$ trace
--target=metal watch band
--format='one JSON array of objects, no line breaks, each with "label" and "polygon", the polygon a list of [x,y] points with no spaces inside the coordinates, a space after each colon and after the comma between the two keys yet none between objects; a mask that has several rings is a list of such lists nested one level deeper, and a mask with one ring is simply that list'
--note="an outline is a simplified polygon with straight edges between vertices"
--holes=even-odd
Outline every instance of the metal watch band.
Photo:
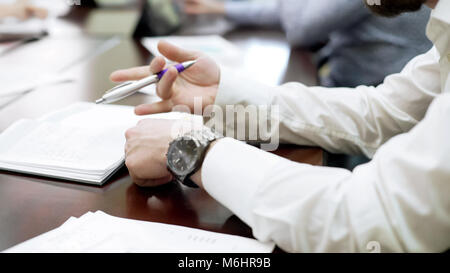
[{"label": "metal watch band", "polygon": [[205,156],[210,144],[215,140],[222,138],[221,135],[208,128],[204,128],[203,130],[198,130],[192,131],[178,138],[179,139],[186,138],[184,137],[189,137],[196,141],[198,141],[204,149],[202,154],[200,158],[198,158],[197,166],[191,173],[186,176],[182,177],[178,176],[171,171],[175,177],[177,181],[188,187],[195,188],[199,188],[190,178],[193,174],[199,170],[203,163]]}]

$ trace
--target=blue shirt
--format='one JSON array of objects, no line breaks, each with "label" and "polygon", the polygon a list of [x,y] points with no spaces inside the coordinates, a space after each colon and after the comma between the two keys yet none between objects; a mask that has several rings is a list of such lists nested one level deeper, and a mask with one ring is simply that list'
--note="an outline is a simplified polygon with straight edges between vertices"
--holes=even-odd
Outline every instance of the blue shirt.
[{"label": "blue shirt", "polygon": [[250,2],[246,1],[236,2],[226,2],[226,16],[237,24],[268,26],[281,25],[285,32],[289,43],[294,46],[307,47],[327,41],[326,46],[320,50],[318,57],[322,60],[326,59],[330,67],[330,72],[327,77],[320,80],[324,86],[341,86],[352,87],[360,85],[378,85],[388,75],[399,72],[412,58],[429,50],[433,44],[427,39],[425,32],[431,9],[424,7],[417,13],[409,13],[393,18],[384,18],[371,13],[362,0],[280,0],[274,1]]}]

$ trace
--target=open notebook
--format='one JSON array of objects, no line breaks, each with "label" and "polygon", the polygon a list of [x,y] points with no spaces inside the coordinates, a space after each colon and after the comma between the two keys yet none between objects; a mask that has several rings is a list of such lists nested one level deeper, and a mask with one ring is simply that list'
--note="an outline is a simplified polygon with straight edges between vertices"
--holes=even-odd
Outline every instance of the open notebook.
[{"label": "open notebook", "polygon": [[96,105],[92,103],[76,103],[64,109],[50,113],[36,120],[19,120],[4,131],[0,136],[0,169],[57,178],[74,181],[101,185],[124,164],[124,157],[125,131],[136,124],[140,119],[147,118],[174,119],[188,119],[192,121],[201,123],[201,117],[196,117],[183,113],[176,112],[146,116],[135,116],[133,107],[112,105]]},{"label": "open notebook", "polygon": [[140,252],[187,253],[200,252],[209,253],[232,252],[243,253],[247,252],[258,253],[269,253],[273,251],[275,244],[270,242],[262,243],[253,239],[190,228],[153,222],[133,220],[111,216],[101,211],[89,212],[78,218],[70,217],[62,226],[13,247],[4,251],[9,253],[40,252],[58,252],[82,253],[105,252],[109,253],[116,252],[120,253],[129,252],[135,253]]}]

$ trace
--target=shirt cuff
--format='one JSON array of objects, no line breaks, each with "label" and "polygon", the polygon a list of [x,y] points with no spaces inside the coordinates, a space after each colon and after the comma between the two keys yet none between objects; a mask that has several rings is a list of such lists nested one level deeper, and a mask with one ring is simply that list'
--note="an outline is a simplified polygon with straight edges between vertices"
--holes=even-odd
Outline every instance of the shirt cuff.
[{"label": "shirt cuff", "polygon": [[215,199],[230,210],[252,228],[254,225],[252,217],[253,203],[254,196],[260,184],[264,181],[265,173],[263,170],[267,171],[271,169],[282,160],[284,159],[273,154],[261,150],[231,138],[225,138],[220,140],[211,148],[206,157],[202,167],[202,180],[204,189]]},{"label": "shirt cuff", "polygon": [[227,105],[253,105],[257,106],[264,105],[270,105],[273,98],[271,87],[272,87],[259,82],[243,74],[243,72],[239,73],[227,67],[222,66],[219,86],[215,101],[215,104],[224,108]]},{"label": "shirt cuff", "polygon": [[436,6],[434,10],[432,11],[431,16],[440,20],[445,23],[450,24],[450,18],[449,14],[450,10],[450,1],[439,1]]}]

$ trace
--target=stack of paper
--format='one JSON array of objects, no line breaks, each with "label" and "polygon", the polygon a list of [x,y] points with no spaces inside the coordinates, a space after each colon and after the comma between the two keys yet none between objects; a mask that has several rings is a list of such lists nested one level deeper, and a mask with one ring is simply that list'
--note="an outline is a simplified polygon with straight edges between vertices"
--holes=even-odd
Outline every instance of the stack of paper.
[{"label": "stack of paper", "polygon": [[5,252],[90,252],[162,252],[166,253],[171,252],[187,253],[198,252],[234,252],[243,253],[247,252],[258,253],[268,253],[273,251],[274,243],[261,243],[253,239],[205,231],[197,229],[151,222],[132,220],[110,216],[100,211],[93,213],[89,212],[77,219],[72,217],[58,228],[6,250]]},{"label": "stack of paper", "polygon": [[94,184],[102,184],[116,171],[124,164],[124,149],[125,139],[124,134],[127,129],[136,125],[138,120],[145,118],[180,119],[192,119],[196,122],[201,122],[201,117],[196,117],[183,113],[170,113],[139,117],[134,114],[133,107],[112,105],[96,105],[92,103],[77,103],[59,111],[48,114],[38,120],[19,120],[0,134],[0,169],[32,174]]}]

